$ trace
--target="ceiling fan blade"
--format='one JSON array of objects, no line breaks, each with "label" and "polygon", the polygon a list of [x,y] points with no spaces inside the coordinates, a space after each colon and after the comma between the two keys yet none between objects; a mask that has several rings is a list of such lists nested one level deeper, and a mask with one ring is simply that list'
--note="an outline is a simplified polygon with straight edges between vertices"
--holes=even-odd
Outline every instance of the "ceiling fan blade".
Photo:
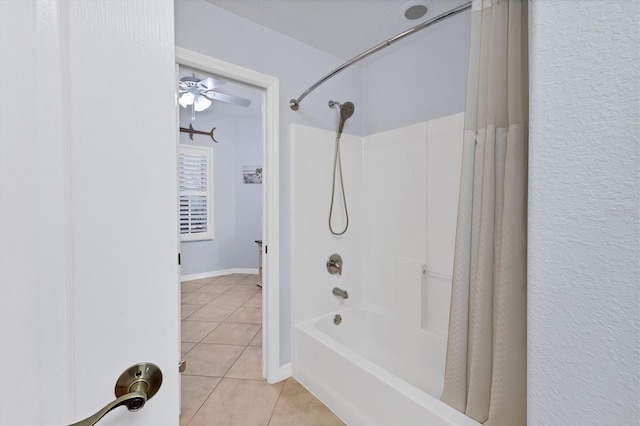
[{"label": "ceiling fan blade", "polygon": [[208,91],[212,90],[217,87],[219,87],[225,84],[227,82],[220,80],[219,80],[209,77],[208,77],[201,80],[197,83],[198,89],[198,90],[203,91]]},{"label": "ceiling fan blade", "polygon": [[250,105],[251,101],[250,100],[231,95],[210,91],[203,93],[203,94],[210,99],[229,103],[245,107]]}]

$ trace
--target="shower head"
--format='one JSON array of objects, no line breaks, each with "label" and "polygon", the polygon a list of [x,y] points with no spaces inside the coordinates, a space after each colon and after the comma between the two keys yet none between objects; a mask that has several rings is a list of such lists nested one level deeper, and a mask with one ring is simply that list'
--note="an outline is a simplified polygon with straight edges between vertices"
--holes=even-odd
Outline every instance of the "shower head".
[{"label": "shower head", "polygon": [[348,119],[354,114],[355,108],[354,104],[351,102],[346,102],[340,106],[340,111],[341,119],[342,121],[346,121]]},{"label": "shower head", "polygon": [[346,120],[350,118],[355,112],[355,107],[353,103],[349,101],[342,104],[336,101],[330,100],[328,104],[332,109],[337,105],[340,109],[340,121],[338,131],[338,137],[341,136]]}]

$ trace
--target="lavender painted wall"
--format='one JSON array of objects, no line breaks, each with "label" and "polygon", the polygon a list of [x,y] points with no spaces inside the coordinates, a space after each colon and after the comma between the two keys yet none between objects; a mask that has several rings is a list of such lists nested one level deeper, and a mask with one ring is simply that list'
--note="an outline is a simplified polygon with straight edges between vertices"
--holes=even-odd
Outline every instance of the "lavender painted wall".
[{"label": "lavender painted wall", "polygon": [[240,268],[258,268],[258,247],[254,240],[262,239],[262,184],[244,184],[240,176],[243,166],[262,166],[262,144],[261,121],[255,118],[252,120],[242,119],[236,128],[236,139],[239,143],[240,151],[236,157],[235,169],[233,179],[236,189],[236,215],[237,219],[236,236],[236,246],[235,259]]},{"label": "lavender painted wall", "polygon": [[362,69],[362,82],[364,103],[358,106],[363,117],[363,135],[369,135],[457,113],[464,111],[467,79],[468,57],[470,30],[470,11],[465,11],[458,15],[421,31],[397,43],[372,57],[377,59]]},{"label": "lavender painted wall", "polygon": [[[182,261],[181,275],[187,275],[239,268],[258,268],[258,249],[254,241],[262,237],[262,184],[243,184],[241,173],[242,165],[260,165],[262,161],[262,152],[261,117],[231,117],[216,113],[215,107],[196,114],[196,120],[192,123],[195,129],[207,131],[216,126],[215,136],[219,143],[214,143],[209,137],[195,135],[193,142],[185,132],[180,134],[180,144],[213,147],[214,169],[213,188],[214,204],[214,228],[215,232],[213,240],[181,242]],[[190,112],[181,108],[180,121],[181,127],[188,127],[190,120]]]},{"label": "lavender painted wall", "polygon": [[530,77],[530,140],[528,342],[528,423],[535,424],[623,425],[640,423],[640,226],[640,29],[640,3],[635,0],[583,1],[531,1]]}]

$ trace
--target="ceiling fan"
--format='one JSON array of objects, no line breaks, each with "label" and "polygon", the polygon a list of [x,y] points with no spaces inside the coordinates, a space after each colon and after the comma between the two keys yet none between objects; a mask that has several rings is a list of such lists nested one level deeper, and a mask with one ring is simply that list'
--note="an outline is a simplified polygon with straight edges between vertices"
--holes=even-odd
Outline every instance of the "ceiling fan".
[{"label": "ceiling fan", "polygon": [[198,78],[194,75],[181,78],[178,83],[180,96],[178,101],[182,107],[187,108],[190,104],[192,107],[192,119],[195,118],[193,114],[197,111],[200,112],[210,107],[213,100],[229,103],[245,107],[249,106],[251,102],[250,100],[235,96],[221,93],[213,90],[225,84],[225,81],[220,80],[209,77],[202,79]]}]

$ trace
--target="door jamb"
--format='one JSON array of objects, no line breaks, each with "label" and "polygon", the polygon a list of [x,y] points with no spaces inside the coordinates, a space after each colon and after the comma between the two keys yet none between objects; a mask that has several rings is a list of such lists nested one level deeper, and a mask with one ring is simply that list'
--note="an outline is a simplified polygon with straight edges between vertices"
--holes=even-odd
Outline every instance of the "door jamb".
[{"label": "door jamb", "polygon": [[194,68],[256,87],[264,90],[262,130],[263,136],[263,215],[262,219],[263,231],[263,293],[262,326],[263,346],[262,367],[263,375],[269,383],[275,383],[287,377],[287,370],[280,367],[280,321],[279,254],[280,250],[279,231],[279,80],[274,77],[176,46],[175,56],[177,64]]}]

